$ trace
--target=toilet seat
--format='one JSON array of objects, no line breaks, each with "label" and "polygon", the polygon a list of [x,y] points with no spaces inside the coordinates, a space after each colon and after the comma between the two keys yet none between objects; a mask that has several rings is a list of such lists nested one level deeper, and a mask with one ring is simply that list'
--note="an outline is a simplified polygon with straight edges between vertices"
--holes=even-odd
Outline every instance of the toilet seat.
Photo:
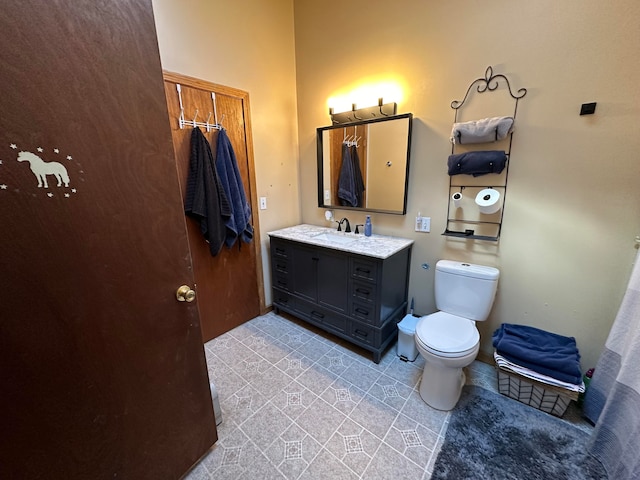
[{"label": "toilet seat", "polygon": [[471,353],[475,350],[479,342],[480,336],[475,324],[472,320],[443,312],[435,312],[437,313],[422,317],[416,326],[415,338],[419,345],[427,351],[437,356],[450,358],[455,357],[462,357]]}]

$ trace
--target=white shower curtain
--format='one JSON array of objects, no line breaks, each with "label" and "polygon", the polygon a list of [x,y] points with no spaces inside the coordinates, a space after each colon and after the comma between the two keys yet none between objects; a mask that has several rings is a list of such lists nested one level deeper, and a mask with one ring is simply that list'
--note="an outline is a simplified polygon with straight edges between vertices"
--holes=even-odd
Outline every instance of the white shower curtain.
[{"label": "white shower curtain", "polygon": [[638,252],[628,287],[598,363],[592,380],[585,397],[584,415],[596,425],[588,445],[588,451],[602,463],[611,479],[622,480],[640,478],[640,397],[640,252]]}]

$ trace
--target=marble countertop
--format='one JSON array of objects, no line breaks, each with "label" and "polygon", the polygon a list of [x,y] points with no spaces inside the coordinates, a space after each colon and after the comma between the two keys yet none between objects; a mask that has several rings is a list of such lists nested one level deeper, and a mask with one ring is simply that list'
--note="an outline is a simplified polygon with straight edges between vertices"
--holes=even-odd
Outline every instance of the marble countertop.
[{"label": "marble countertop", "polygon": [[302,224],[274,231],[267,232],[269,236],[333,249],[378,258],[384,259],[413,244],[414,240],[397,237],[374,234],[369,237],[360,234],[337,232],[335,228],[331,228],[306,224]]}]

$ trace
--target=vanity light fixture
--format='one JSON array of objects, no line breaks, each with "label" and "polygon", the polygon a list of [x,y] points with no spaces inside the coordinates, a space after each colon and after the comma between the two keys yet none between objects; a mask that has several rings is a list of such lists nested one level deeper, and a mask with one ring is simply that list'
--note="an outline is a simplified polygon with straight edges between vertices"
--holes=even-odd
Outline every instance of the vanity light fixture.
[{"label": "vanity light fixture", "polygon": [[329,108],[329,113],[333,124],[343,124],[366,120],[371,120],[377,118],[384,118],[384,117],[396,115],[397,109],[397,104],[394,102],[385,104],[382,97],[378,99],[378,105],[359,109],[354,102],[350,111],[335,113],[333,108]]}]

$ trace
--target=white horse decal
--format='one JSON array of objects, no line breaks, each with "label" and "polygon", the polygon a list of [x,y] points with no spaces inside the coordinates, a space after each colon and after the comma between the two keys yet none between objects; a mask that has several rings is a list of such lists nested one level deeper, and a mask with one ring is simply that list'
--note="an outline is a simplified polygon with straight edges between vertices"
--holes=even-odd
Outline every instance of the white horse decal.
[{"label": "white horse decal", "polygon": [[46,175],[54,175],[58,181],[57,186],[60,187],[64,181],[64,187],[69,187],[69,177],[66,168],[61,163],[55,162],[46,162],[34,153],[23,151],[18,154],[17,160],[20,162],[29,161],[31,170],[38,180],[38,187],[48,188]]}]

